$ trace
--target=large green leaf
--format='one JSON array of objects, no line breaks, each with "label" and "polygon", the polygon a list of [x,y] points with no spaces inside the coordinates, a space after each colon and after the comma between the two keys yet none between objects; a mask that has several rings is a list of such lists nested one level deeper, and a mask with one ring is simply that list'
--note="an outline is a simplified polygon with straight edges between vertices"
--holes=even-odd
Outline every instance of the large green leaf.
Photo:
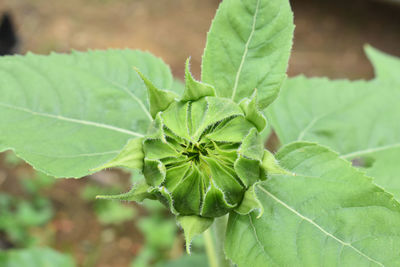
[{"label": "large green leaf", "polygon": [[30,248],[26,249],[14,249],[10,250],[0,251],[0,266],[7,267],[23,267],[21,266],[30,267],[55,267],[53,266],[62,267],[71,267],[75,266],[73,259],[68,255],[62,254],[49,248]]},{"label": "large green leaf", "polygon": [[59,177],[80,177],[89,173],[89,169],[96,167],[115,157],[129,139],[144,135],[152,119],[148,111],[147,94],[145,86],[133,68],[137,68],[160,88],[169,88],[172,83],[171,71],[161,60],[148,53],[129,50],[106,50],[108,51],[73,52],[69,54],[52,54],[48,56],[33,55],[6,57],[0,58],[0,151],[11,149],[36,168],[51,175]]},{"label": "large green leaf", "polygon": [[370,46],[366,46],[365,51],[374,68],[375,74],[377,79],[388,82],[393,82],[397,83],[397,87],[400,91],[400,58],[387,54],[376,49]]},{"label": "large green leaf", "polygon": [[[364,165],[369,175],[373,175],[377,184],[383,187],[400,199],[400,178],[396,173],[400,173],[400,146],[400,90],[392,83],[388,83],[377,80],[368,82],[364,81],[330,80],[323,78],[314,78],[310,79],[300,76],[286,81],[279,97],[268,110],[268,117],[280,140],[284,144],[301,140],[312,141],[326,145],[340,153],[342,157],[351,160],[360,165]],[[393,157],[391,161],[384,162],[377,157]],[[379,165],[379,172],[373,169]],[[385,153],[390,153],[390,156],[385,156]],[[382,163],[387,167],[381,167]]]},{"label": "large green leaf", "polygon": [[357,153],[367,149],[373,148],[377,149],[383,145],[394,144],[400,142],[400,124],[397,123],[400,110],[398,103],[400,99],[400,90],[382,84],[376,81],[370,82],[363,81],[331,80],[324,78],[307,78],[302,76],[286,80],[279,97],[268,110],[267,115],[282,144],[303,140],[315,141],[333,148],[341,154]]},{"label": "large green leaf", "polygon": [[225,247],[228,256],[240,266],[400,266],[400,205],[392,196],[373,184],[371,180],[338,155],[327,148],[312,143],[298,142],[284,147],[276,156],[282,166],[297,175],[272,175],[256,188],[257,195],[264,206],[264,214],[258,220],[255,213],[245,216],[231,214],[228,225]]},{"label": "large green leaf", "polygon": [[202,68],[202,81],[214,86],[218,96],[228,97],[238,102],[242,99],[250,96],[254,89],[258,88],[260,108],[264,108],[274,100],[278,94],[282,82],[286,76],[286,70],[291,48],[294,27],[292,14],[289,1],[285,0],[225,0],[220,5],[207,37],[207,42],[203,57]]},{"label": "large green leaf", "polygon": [[[365,157],[363,159],[367,164],[366,168],[367,174],[376,177],[376,182],[392,193],[400,201],[400,179],[399,175],[400,171],[400,140],[399,138],[396,145],[387,144],[387,146],[383,146],[382,149],[378,150],[365,151],[361,156]],[[367,55],[374,67],[376,79],[387,86],[396,90],[400,91],[400,58],[384,53],[370,46],[366,46],[365,49]],[[393,111],[397,116],[397,121],[393,124],[399,124],[398,121],[400,117],[400,110],[397,103],[397,109],[393,106]],[[382,119],[385,119],[385,114],[382,114]],[[389,135],[391,129],[387,129]],[[396,101],[400,100],[398,97]]]}]

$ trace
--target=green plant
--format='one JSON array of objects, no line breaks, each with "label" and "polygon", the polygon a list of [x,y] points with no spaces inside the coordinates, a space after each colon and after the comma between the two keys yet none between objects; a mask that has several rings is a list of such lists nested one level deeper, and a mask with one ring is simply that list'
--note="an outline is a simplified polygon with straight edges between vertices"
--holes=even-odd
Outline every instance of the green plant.
[{"label": "green plant", "polygon": [[[114,201],[100,200],[96,200],[93,204],[93,208],[100,223],[105,225],[112,224],[117,225],[130,220],[134,218],[136,213],[134,207],[127,206],[120,202]],[[103,193],[113,193],[120,192],[121,189],[119,187],[106,189],[103,187],[92,185],[87,185],[83,190],[81,194],[82,198],[88,201],[93,201],[98,194]]]},{"label": "green plant", "polygon": [[[185,89],[179,92],[167,66],[149,53],[127,50],[73,52],[69,55],[60,54],[5,57],[0,60],[0,112],[0,150],[12,149],[35,168],[57,177],[80,177],[105,168],[123,167],[142,171],[144,178],[126,194],[99,198],[141,201],[146,198],[159,200],[170,209],[185,232],[188,252],[192,237],[203,232],[210,266],[230,266],[230,260],[240,266],[319,266],[323,265],[358,266],[398,266],[400,262],[400,211],[398,181],[400,150],[399,102],[400,98],[400,60],[366,46],[366,52],[375,68],[376,78],[370,81],[331,81],[327,79],[299,77],[285,80],[293,33],[292,13],[287,0],[226,0],[221,3],[211,27],[203,56],[201,82],[193,78],[186,62]],[[268,130],[266,117],[283,145],[275,155],[263,148],[263,137]]]},{"label": "green plant", "polygon": [[27,177],[19,177],[23,190],[27,194],[23,197],[19,197],[1,192],[0,195],[0,231],[4,234],[6,238],[14,247],[21,248],[32,246],[41,242],[40,238],[36,237],[32,237],[31,232],[35,227],[39,227],[48,223],[53,216],[53,208],[51,202],[46,198],[41,195],[41,189],[48,187],[55,182],[53,178],[39,172],[35,172],[33,176]]},{"label": "green plant", "polygon": [[164,216],[165,209],[160,203],[154,202],[144,201],[143,204],[146,209],[149,213],[149,216],[143,218],[139,218],[137,224],[144,237],[144,242],[138,255],[134,259],[131,266],[135,267],[158,266],[157,264],[161,265],[169,259],[169,254],[178,240],[176,225],[174,221]]},{"label": "green plant", "polygon": [[18,247],[28,247],[38,242],[37,238],[32,237],[30,233],[31,228],[43,225],[49,221],[53,215],[51,203],[47,199],[38,197],[30,200],[20,199],[7,194],[1,193],[0,196],[0,231],[4,232],[7,237],[12,244]]},{"label": "green plant", "polygon": [[25,266],[34,267],[52,266],[67,267],[71,267],[76,266],[71,256],[64,254],[62,254],[49,248],[27,248],[25,249],[13,249],[4,251],[0,251],[0,266],[15,267]]}]

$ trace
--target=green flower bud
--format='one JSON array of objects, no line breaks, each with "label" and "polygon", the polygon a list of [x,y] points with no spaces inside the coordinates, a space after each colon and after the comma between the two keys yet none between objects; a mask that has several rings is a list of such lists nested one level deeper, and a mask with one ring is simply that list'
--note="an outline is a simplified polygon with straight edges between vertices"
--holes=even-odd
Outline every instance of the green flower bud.
[{"label": "green flower bud", "polygon": [[173,213],[177,215],[186,216],[194,215],[211,218],[221,216],[238,207],[242,202],[245,192],[255,183],[263,177],[261,166],[264,151],[262,141],[255,125],[248,120],[242,108],[237,104],[228,99],[208,96],[193,101],[185,101],[173,102],[166,110],[159,112],[154,122],[150,133],[143,142],[144,160],[143,173],[152,193],[161,201],[170,207]]},{"label": "green flower bud", "polygon": [[189,61],[186,62],[186,89],[178,101],[175,93],[157,88],[138,71],[147,87],[151,114],[153,121],[147,135],[143,138],[131,139],[116,158],[94,170],[118,166],[141,170],[145,179],[138,183],[127,193],[111,196],[99,196],[99,198],[141,201],[147,198],[161,200],[177,217],[178,224],[184,229],[188,252],[190,252],[190,243],[193,236],[202,233],[212,224],[215,217],[223,216],[233,210],[240,214],[247,214],[255,210],[261,215],[263,208],[257,197],[255,187],[260,180],[265,180],[267,174],[284,174],[288,172],[280,168],[273,155],[263,148],[263,143],[259,133],[266,127],[266,119],[258,108],[256,89],[250,99],[244,99],[238,104],[226,98],[217,97],[213,86],[195,80],[189,72]]}]

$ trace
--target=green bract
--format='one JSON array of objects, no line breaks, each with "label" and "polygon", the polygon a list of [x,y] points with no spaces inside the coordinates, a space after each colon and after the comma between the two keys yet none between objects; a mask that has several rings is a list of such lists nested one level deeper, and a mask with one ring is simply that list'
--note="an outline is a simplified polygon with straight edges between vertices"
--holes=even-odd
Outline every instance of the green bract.
[{"label": "green bract", "polygon": [[[154,118],[146,137],[131,140],[117,158],[101,167],[122,166],[141,169],[145,178],[140,185],[136,185],[129,193],[114,197],[122,199],[140,201],[146,198],[157,199],[169,207],[172,213],[176,215],[180,224],[184,228],[188,243],[194,234],[201,233],[210,226],[214,218],[224,215],[234,210],[241,214],[246,214],[257,208],[260,214],[262,209],[255,195],[253,186],[259,181],[265,180],[268,167],[276,165],[271,154],[264,151],[262,138],[259,133],[266,127],[266,120],[257,107],[257,94],[256,89],[250,99],[245,99],[238,104],[227,98],[216,97],[214,87],[197,81],[191,75],[187,61],[185,91],[181,99],[177,99],[174,93],[156,88],[145,76],[138,71],[147,87],[150,101],[150,109]],[[158,96],[163,95],[164,101]]]},{"label": "green bract", "polygon": [[153,132],[143,141],[144,159],[144,166],[143,171],[147,184],[151,186],[153,193],[163,202],[171,206],[171,211],[178,215],[195,215],[211,218],[221,216],[239,206],[247,189],[263,177],[260,166],[263,154],[263,144],[255,126],[245,118],[245,114],[237,104],[228,99],[213,97],[204,97],[195,101],[179,101],[173,103],[164,111],[159,113],[154,123]]}]

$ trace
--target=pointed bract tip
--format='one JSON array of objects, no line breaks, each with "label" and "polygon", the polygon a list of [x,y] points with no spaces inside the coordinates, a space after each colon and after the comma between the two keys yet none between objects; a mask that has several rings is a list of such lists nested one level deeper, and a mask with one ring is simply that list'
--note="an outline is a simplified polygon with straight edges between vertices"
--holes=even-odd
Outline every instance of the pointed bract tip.
[{"label": "pointed bract tip", "polygon": [[177,216],[177,221],[178,223],[182,228],[184,232],[187,253],[190,254],[190,250],[191,242],[193,239],[193,237],[202,233],[208,229],[212,224],[214,219],[212,218],[208,218],[197,216]]},{"label": "pointed bract tip", "polygon": [[170,91],[164,90],[158,88],[143,74],[136,68],[134,66],[134,68],[143,81],[147,89],[148,96],[150,107],[150,114],[153,119],[155,118],[158,112],[166,110],[175,99],[178,98],[178,95]]},{"label": "pointed bract tip", "polygon": [[194,101],[206,96],[216,96],[215,89],[214,87],[208,84],[206,84],[196,80],[192,75],[190,71],[190,57],[186,60],[185,69],[185,89],[181,99],[184,101]]}]

